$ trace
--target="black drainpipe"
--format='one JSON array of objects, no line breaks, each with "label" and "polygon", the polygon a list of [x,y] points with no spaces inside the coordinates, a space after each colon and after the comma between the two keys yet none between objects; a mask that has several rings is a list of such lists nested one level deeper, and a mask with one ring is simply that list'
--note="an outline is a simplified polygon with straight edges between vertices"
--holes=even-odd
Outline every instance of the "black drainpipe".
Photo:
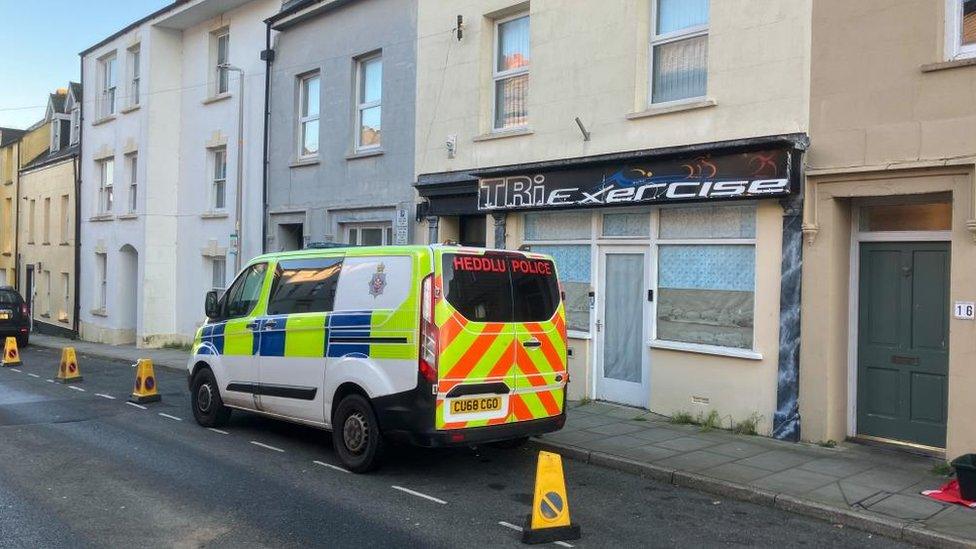
[{"label": "black drainpipe", "polygon": [[85,118],[84,103],[84,56],[80,55],[79,60],[80,67],[79,71],[82,93],[82,97],[79,103],[79,125],[78,148],[74,162],[75,178],[75,192],[74,251],[74,310],[72,326],[75,337],[80,337],[80,319],[81,241],[80,235],[81,217],[81,168],[80,163],[82,158],[83,142],[83,122]]},{"label": "black drainpipe", "polygon": [[266,20],[266,49],[261,53],[261,57],[265,62],[264,118],[263,137],[262,194],[262,231],[261,248],[262,252],[266,251],[268,228],[268,186],[269,172],[270,96],[270,78],[274,52],[271,46],[271,38],[272,24],[271,20]]}]

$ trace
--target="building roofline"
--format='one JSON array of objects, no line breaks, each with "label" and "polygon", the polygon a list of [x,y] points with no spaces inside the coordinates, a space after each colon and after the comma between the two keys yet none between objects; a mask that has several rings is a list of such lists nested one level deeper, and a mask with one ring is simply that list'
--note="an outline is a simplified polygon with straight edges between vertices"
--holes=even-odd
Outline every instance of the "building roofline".
[{"label": "building roofline", "polygon": [[93,45],[80,52],[79,55],[82,57],[127,33],[147,22],[157,17],[167,13],[192,1],[193,0],[173,0],[171,3],[155,11],[144,17],[133,22]]},{"label": "building roofline", "polygon": [[[289,26],[300,23],[308,17],[312,17],[339,8],[357,1],[358,0],[301,0],[295,4],[265,19],[265,23],[271,25],[274,30],[280,30]],[[299,14],[304,11],[306,13],[301,16],[291,20],[283,21],[292,16]]]}]

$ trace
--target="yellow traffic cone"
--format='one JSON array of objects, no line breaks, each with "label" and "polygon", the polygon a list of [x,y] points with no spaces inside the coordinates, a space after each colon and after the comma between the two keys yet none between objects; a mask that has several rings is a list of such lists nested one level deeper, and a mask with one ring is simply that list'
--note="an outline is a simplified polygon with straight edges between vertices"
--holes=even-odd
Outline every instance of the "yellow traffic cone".
[{"label": "yellow traffic cone", "polygon": [[63,349],[56,380],[57,382],[66,383],[80,382],[83,378],[80,374],[80,368],[77,360],[75,351],[73,347],[66,347]]},{"label": "yellow traffic cone", "polygon": [[579,525],[571,523],[569,507],[560,455],[540,450],[537,466],[536,479],[532,511],[523,530],[522,543],[537,544],[580,539],[581,534]]},{"label": "yellow traffic cone", "polygon": [[129,397],[129,402],[142,403],[161,401],[161,397],[157,390],[157,381],[154,373],[152,360],[144,358],[138,360],[136,371],[136,379],[133,394]]},{"label": "yellow traffic cone", "polygon": [[21,364],[17,342],[15,337],[7,337],[5,341],[2,360],[0,360],[0,365],[5,366],[12,366]]}]

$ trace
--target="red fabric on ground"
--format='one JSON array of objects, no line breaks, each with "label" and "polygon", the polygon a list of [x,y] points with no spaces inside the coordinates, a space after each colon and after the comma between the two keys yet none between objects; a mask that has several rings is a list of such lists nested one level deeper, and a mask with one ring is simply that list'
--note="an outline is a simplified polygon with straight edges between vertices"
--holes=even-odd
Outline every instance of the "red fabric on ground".
[{"label": "red fabric on ground", "polygon": [[959,504],[976,509],[976,502],[964,500],[961,495],[959,488],[958,480],[952,480],[944,485],[939,489],[922,491],[922,494],[939,501]]}]

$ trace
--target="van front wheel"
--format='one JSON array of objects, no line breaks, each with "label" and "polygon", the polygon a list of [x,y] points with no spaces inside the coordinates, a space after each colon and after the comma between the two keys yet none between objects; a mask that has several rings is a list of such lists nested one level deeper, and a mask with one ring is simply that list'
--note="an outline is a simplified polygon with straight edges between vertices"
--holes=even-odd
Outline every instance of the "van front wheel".
[{"label": "van front wheel", "polygon": [[342,463],[350,470],[357,473],[363,473],[375,469],[379,463],[383,448],[383,440],[376,417],[369,402],[361,395],[351,394],[341,400],[333,417],[332,426],[333,445]]},{"label": "van front wheel", "polygon": [[191,404],[194,417],[198,424],[208,428],[221,426],[227,423],[232,410],[223,405],[215,378],[210,368],[202,368],[194,375],[191,387]]}]

